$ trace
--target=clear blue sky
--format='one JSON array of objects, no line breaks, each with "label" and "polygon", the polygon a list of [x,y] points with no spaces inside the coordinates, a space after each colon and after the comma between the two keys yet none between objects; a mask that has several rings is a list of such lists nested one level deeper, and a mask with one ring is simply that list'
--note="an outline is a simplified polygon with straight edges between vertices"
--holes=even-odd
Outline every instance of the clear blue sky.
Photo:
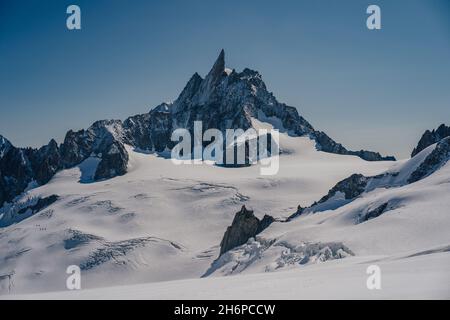
[{"label": "clear blue sky", "polygon": [[[258,70],[279,101],[298,107],[300,113],[318,129],[326,132],[334,139],[353,149],[369,149],[406,158],[425,129],[437,127],[441,123],[450,123],[450,0],[407,0],[289,1],[233,0],[223,1],[201,0],[128,1],[112,0],[0,0],[0,132],[18,146],[37,146],[47,143],[52,136],[61,142],[67,130],[87,127],[95,120],[111,118],[123,119],[130,115],[146,112],[161,102],[174,100],[195,70],[204,75],[212,65],[221,48],[225,48],[228,67],[240,70],[246,67]],[[369,31],[366,27],[366,9],[369,4],[378,4],[382,11],[382,31]],[[82,31],[66,30],[66,7],[71,4],[80,5],[82,13]]]}]

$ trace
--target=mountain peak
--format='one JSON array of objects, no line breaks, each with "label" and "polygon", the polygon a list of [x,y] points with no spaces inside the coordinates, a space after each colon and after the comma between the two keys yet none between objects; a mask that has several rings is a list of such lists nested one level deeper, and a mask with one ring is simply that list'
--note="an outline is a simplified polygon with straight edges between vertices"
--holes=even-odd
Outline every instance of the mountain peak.
[{"label": "mountain peak", "polygon": [[211,70],[209,74],[216,74],[220,72],[221,74],[225,69],[225,53],[224,49],[222,49]]},{"label": "mountain peak", "polygon": [[220,83],[223,78],[227,76],[227,74],[225,71],[225,53],[223,49],[222,49],[212,68],[208,74],[205,78],[201,83],[198,94],[198,104],[202,105],[208,100],[218,84]]},{"label": "mountain peak", "polygon": [[206,77],[206,81],[209,77],[213,80],[218,80],[225,70],[225,54],[224,49],[222,49],[212,68]]},{"label": "mountain peak", "polygon": [[449,136],[450,136],[450,126],[446,126],[445,124],[441,124],[436,130],[426,130],[419,141],[417,146],[416,147],[412,152],[411,157],[413,157],[420,152],[429,146],[440,141],[441,140]]}]

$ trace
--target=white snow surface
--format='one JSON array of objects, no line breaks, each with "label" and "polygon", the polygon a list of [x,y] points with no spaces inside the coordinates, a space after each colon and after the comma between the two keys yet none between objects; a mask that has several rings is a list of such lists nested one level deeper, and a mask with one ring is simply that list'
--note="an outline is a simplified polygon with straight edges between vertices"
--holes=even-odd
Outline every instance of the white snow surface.
[{"label": "white snow surface", "polygon": [[[203,300],[222,299],[226,300],[247,299],[275,300],[316,299],[450,299],[448,268],[450,261],[450,255],[446,253],[438,253],[430,256],[420,256],[408,258],[379,260],[375,257],[352,258],[299,268],[281,272],[195,279],[161,282],[128,286],[121,286],[74,291],[54,292],[32,295],[4,296],[5,299],[139,299],[150,299]],[[381,290],[368,290],[366,285],[367,277],[367,268],[375,262],[381,269]]]},{"label": "white snow surface", "polygon": [[[24,197],[45,197],[55,194],[60,197],[56,203],[29,218],[0,229],[0,294],[0,298],[90,298],[184,299],[245,298],[266,299],[353,298],[450,298],[449,248],[450,244],[450,162],[428,177],[413,184],[403,185],[409,175],[435,146],[430,147],[412,159],[395,162],[368,162],[354,156],[339,155],[316,151],[315,142],[306,137],[292,137],[280,132],[280,170],[276,176],[261,176],[259,165],[242,168],[225,168],[206,164],[176,165],[170,160],[155,154],[140,153],[128,148],[130,156],[129,169],[126,175],[105,181],[89,183],[95,158],[78,167],[60,172],[47,185],[28,191]],[[305,207],[320,199],[339,181],[355,173],[374,176],[386,172],[398,172],[394,186],[388,188],[376,186],[353,201],[318,213],[301,216],[287,223],[281,221],[296,211],[298,205]],[[267,213],[279,220],[245,245],[231,251],[217,261],[220,241],[236,213],[244,203],[260,218]],[[70,265],[82,266],[82,291],[66,292],[66,268]],[[371,264],[378,264],[382,269],[383,289],[374,291],[366,289],[366,267]],[[389,209],[377,218],[361,222],[359,216],[387,202]],[[266,128],[271,126],[260,122],[259,126]]]}]

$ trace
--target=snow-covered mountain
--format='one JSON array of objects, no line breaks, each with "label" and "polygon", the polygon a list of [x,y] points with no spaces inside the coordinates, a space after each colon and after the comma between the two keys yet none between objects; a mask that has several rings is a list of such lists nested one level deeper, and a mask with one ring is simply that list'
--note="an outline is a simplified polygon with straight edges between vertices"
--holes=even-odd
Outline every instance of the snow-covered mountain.
[{"label": "snow-covered mountain", "polygon": [[[1,281],[3,293],[32,293],[65,289],[66,267],[74,263],[82,268],[82,288],[151,283],[143,287],[127,287],[113,291],[82,291],[67,297],[118,297],[164,298],[209,297],[245,298],[249,294],[262,298],[297,298],[322,297],[448,297],[448,261],[450,220],[448,215],[450,170],[448,147],[448,139],[427,148],[410,160],[395,162],[368,162],[354,156],[338,155],[317,151],[313,139],[280,134],[280,145],[291,152],[280,155],[280,173],[276,176],[260,177],[256,166],[233,169],[207,165],[189,166],[174,166],[170,160],[155,155],[136,152],[129,148],[130,160],[127,174],[102,182],[80,183],[80,178],[90,167],[89,160],[79,167],[61,171],[47,185],[31,190],[8,210],[13,213],[26,208],[34,208],[40,199],[48,199],[53,195],[59,195],[57,201],[37,212],[26,211],[27,219],[5,223],[0,232]],[[243,205],[252,210],[260,222],[265,214],[273,215],[275,221],[247,243],[220,254],[220,245],[225,232]],[[385,290],[375,295],[365,288],[366,267],[374,263],[382,267]],[[419,181],[407,182],[425,167],[430,169]],[[238,279],[222,282],[217,276],[239,275]],[[191,296],[189,286],[200,287],[203,291]],[[358,183],[345,183],[355,173],[359,176]],[[293,217],[298,205],[309,208]],[[330,195],[327,200],[319,201],[325,193]],[[412,270],[420,270],[420,280]],[[273,289],[260,291],[265,285]],[[47,297],[62,297],[60,293]]]},{"label": "snow-covered mountain", "polygon": [[[2,189],[15,184],[10,181],[25,176],[26,185],[7,195],[0,211],[0,294],[19,294],[66,290],[66,267],[77,264],[82,269],[82,287],[95,289],[66,294],[70,297],[174,298],[267,298],[350,297],[450,297],[448,267],[450,242],[448,209],[450,205],[450,138],[444,138],[426,147],[410,159],[401,161],[366,161],[383,159],[372,152],[351,152],[316,130],[292,108],[278,102],[267,90],[258,73],[247,69],[240,73],[225,69],[223,51],[206,78],[194,75],[178,98],[172,104],[163,104],[145,114],[132,117],[124,121],[98,121],[88,129],[77,132],[69,131],[63,144],[58,147],[54,141],[40,150],[15,148],[4,138],[0,139]],[[193,120],[203,120],[205,128],[279,128],[280,134],[279,173],[273,176],[260,176],[258,164],[235,169],[207,164],[175,165],[163,152],[171,148],[170,135],[174,128],[192,128]],[[381,265],[383,275],[383,290],[375,294],[366,288],[366,267],[371,264]],[[52,173],[48,181],[35,179],[38,172]],[[40,297],[64,297],[63,292]],[[98,287],[120,286],[112,291]],[[202,288],[201,292],[194,293],[192,288]]]},{"label": "snow-covered mountain", "polygon": [[224,131],[228,129],[247,129],[251,127],[253,118],[273,124],[275,128],[296,136],[308,135],[317,142],[316,147],[320,150],[333,153],[355,155],[369,161],[396,160],[392,157],[383,157],[378,153],[367,151],[349,151],[323,132],[316,131],[305,119],[298,114],[297,109],[278,102],[272,93],[268,92],[260,74],[254,70],[246,69],[240,73],[225,68],[225,54],[222,50],[211,70],[204,79],[195,73],[174,103],[163,103],[147,113],[130,117],[124,121],[118,120],[104,120],[96,122],[86,130],[68,131],[63,143],[59,147],[54,140],[40,149],[16,148],[0,135],[0,205],[15,198],[31,185],[42,185],[48,182],[56,172],[76,166],[91,157],[97,158],[98,165],[92,178],[96,181],[126,174],[129,157],[124,145],[128,145],[145,152],[162,152],[173,147],[174,143],[170,139],[172,132],[178,128],[187,128],[193,133],[194,121],[199,120],[203,121],[203,129],[215,128]]}]

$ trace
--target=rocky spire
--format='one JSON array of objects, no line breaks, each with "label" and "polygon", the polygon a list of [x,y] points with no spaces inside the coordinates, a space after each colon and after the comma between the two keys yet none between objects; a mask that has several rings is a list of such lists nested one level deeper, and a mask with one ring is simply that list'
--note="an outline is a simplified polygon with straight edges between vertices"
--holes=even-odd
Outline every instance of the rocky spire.
[{"label": "rocky spire", "polygon": [[208,100],[217,85],[226,74],[225,71],[225,53],[223,49],[222,49],[212,68],[201,84],[200,93],[198,99],[199,104],[201,104]]},{"label": "rocky spire", "polygon": [[429,146],[440,141],[441,140],[449,136],[450,136],[450,126],[446,126],[445,124],[441,124],[438,128],[438,129],[430,131],[430,130],[425,131],[413,152],[412,151],[411,157],[413,157],[420,152]]},{"label": "rocky spire", "polygon": [[206,78],[206,79],[211,78],[215,80],[216,80],[221,77],[221,76],[225,70],[225,54],[224,49],[222,49],[212,68],[208,74]]},{"label": "rocky spire", "polygon": [[265,215],[263,219],[259,220],[254,214],[252,210],[247,210],[244,204],[240,211],[236,213],[232,223],[227,229],[224,235],[220,245],[220,255],[236,247],[246,243],[250,237],[254,237],[261,232],[271,224],[274,220],[272,216]]}]

